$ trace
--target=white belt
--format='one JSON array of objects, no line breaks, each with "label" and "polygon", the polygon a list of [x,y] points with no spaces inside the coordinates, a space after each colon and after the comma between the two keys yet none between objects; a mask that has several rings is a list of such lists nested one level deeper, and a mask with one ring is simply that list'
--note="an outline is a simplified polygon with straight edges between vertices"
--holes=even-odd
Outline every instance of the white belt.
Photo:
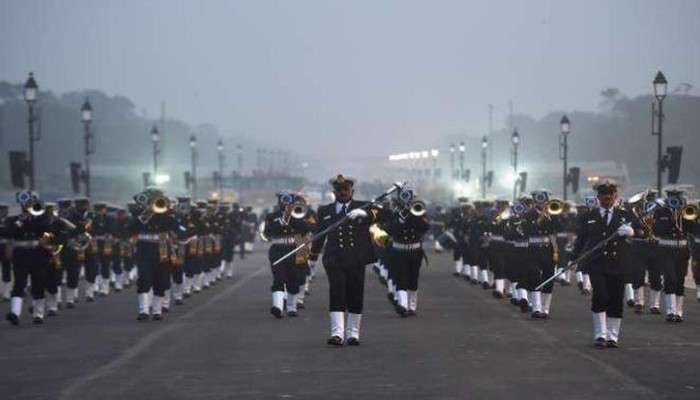
[{"label": "white belt", "polygon": [[9,239],[0,239],[0,244],[12,243],[11,242],[11,240]]},{"label": "white belt", "polygon": [[510,242],[514,247],[519,248],[525,248],[529,247],[529,243],[525,241],[512,241]]},{"label": "white belt", "polygon": [[106,240],[112,238],[108,235],[95,235],[97,236],[93,236],[90,238],[97,240]]},{"label": "white belt", "polygon": [[700,237],[695,237],[694,239],[695,243],[700,243]]},{"label": "white belt", "polygon": [[41,243],[37,240],[17,240],[19,241],[14,241],[13,246],[13,247],[26,248],[35,248],[39,246],[40,244]]},{"label": "white belt", "polygon": [[533,238],[528,238],[528,242],[534,244],[543,244],[550,243],[550,238],[546,237],[531,237]]},{"label": "white belt", "polygon": [[503,241],[505,240],[503,236],[497,235],[492,235],[491,237],[490,235],[490,240],[499,241]]},{"label": "white belt", "polygon": [[556,236],[558,238],[568,238],[568,233],[564,232],[565,233],[557,233]]},{"label": "white belt", "polygon": [[392,248],[399,250],[407,251],[420,249],[422,247],[422,243],[418,242],[414,243],[401,243],[393,242],[392,244]]},{"label": "white belt", "polygon": [[296,243],[294,238],[292,237],[282,237],[278,238],[273,238],[269,241],[273,244],[293,245]]},{"label": "white belt", "polygon": [[683,239],[682,240],[666,239],[658,239],[658,245],[668,247],[684,247],[688,245],[687,240]]},{"label": "white belt", "polygon": [[150,242],[160,241],[161,236],[158,234],[139,234],[138,236],[138,240],[143,241],[152,241]]}]

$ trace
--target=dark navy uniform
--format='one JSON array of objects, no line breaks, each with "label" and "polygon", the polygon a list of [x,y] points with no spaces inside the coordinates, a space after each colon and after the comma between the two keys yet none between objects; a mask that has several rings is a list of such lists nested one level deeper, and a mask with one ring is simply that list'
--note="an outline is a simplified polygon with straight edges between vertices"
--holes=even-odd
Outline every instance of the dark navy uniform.
[{"label": "dark navy uniform", "polygon": [[[266,215],[263,234],[272,244],[268,252],[268,257],[271,264],[271,269],[273,277],[273,282],[270,289],[272,293],[272,305],[269,311],[276,317],[281,319],[284,308],[285,290],[287,295],[286,314],[291,317],[297,316],[297,296],[304,283],[305,275],[305,268],[307,260],[304,255],[304,250],[292,256],[273,266],[274,262],[295,248],[306,236],[314,231],[316,222],[313,216],[307,214],[302,218],[294,218],[287,213],[279,210]],[[287,205],[281,204],[282,209]]]},{"label": "dark navy uniform", "polygon": [[[368,202],[351,200],[354,179],[339,175],[328,181],[337,194],[350,194],[348,199],[320,206],[317,212],[318,223],[316,232],[320,232],[347,216],[349,217],[335,229],[315,241],[312,248],[311,261],[316,259],[323,250],[323,263],[329,282],[329,307],[331,323],[331,336],[327,342],[332,345],[342,345],[347,336],[349,346],[359,344],[360,329],[364,300],[365,266],[376,261],[376,257],[368,228],[377,221],[378,209],[366,210],[369,206]],[[348,315],[347,331],[345,327],[345,315],[346,311]]]},{"label": "dark navy uniform", "polygon": [[[594,338],[597,347],[617,347],[623,309],[625,265],[623,261],[629,246],[623,237],[619,237],[610,241],[604,246],[590,256],[586,262],[586,269],[590,276],[592,287],[592,301],[591,310],[593,314],[594,330]],[[606,209],[601,206],[593,209],[581,215],[578,221],[577,235],[572,255],[574,259],[615,234],[621,236],[632,236],[634,231],[631,226],[633,219],[627,211],[619,207],[615,206]],[[597,186],[599,195],[616,196],[617,187],[607,182]]]},{"label": "dark navy uniform", "polygon": [[425,257],[422,243],[424,235],[428,232],[430,225],[427,217],[414,215],[404,210],[393,212],[390,218],[382,222],[381,227],[391,236],[391,249],[390,260],[396,275],[397,296],[398,300],[397,311],[402,317],[416,314],[419,273],[422,262]]},{"label": "dark navy uniform", "polygon": [[2,297],[2,301],[9,301],[11,296],[12,282],[12,266],[11,262],[12,254],[12,249],[11,242],[7,228],[9,208],[8,204],[0,204],[0,266],[2,275],[2,279],[0,281],[0,297]]}]

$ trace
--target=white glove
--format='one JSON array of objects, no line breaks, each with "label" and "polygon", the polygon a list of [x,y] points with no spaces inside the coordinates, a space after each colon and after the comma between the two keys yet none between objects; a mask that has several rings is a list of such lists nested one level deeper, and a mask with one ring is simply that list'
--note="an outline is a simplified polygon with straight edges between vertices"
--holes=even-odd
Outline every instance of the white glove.
[{"label": "white glove", "polygon": [[365,210],[361,209],[355,209],[350,211],[347,215],[350,219],[354,220],[358,218],[363,218],[368,216],[367,212]]},{"label": "white glove", "polygon": [[307,262],[307,264],[311,269],[315,268],[315,266],[317,262],[318,261],[314,260],[309,259]]},{"label": "white glove", "polygon": [[618,228],[617,233],[619,236],[626,237],[630,237],[634,235],[634,231],[632,227],[630,225],[626,224],[627,225],[622,225]]}]

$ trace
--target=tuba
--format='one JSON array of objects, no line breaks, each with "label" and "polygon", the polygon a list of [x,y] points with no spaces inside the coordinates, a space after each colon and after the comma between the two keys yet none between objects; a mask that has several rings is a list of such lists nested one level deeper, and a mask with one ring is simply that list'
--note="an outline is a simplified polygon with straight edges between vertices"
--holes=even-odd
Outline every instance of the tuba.
[{"label": "tuba", "polygon": [[409,208],[409,213],[417,217],[421,217],[427,213],[427,210],[425,202],[419,200],[415,200],[410,203]]},{"label": "tuba", "polygon": [[699,209],[697,205],[691,204],[687,204],[682,207],[680,211],[681,218],[688,221],[695,221],[698,217]]}]

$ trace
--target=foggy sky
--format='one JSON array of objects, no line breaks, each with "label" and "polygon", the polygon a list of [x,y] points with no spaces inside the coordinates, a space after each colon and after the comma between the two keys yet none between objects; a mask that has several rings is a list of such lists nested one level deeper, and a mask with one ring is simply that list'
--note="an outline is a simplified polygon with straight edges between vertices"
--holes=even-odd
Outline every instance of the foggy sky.
[{"label": "foggy sky", "polygon": [[488,127],[488,103],[494,104],[496,128],[502,126],[511,99],[516,112],[540,116],[551,110],[596,110],[601,88],[615,86],[629,96],[649,93],[656,68],[665,71],[671,89],[683,81],[700,87],[700,1],[529,1],[213,1],[0,0],[0,80],[25,81],[28,70],[34,71],[42,88],[60,92],[91,88],[127,96],[152,117],[159,116],[161,100],[167,102],[166,114],[192,123],[213,122],[227,135],[242,135],[302,152],[353,157],[347,146],[358,145],[359,152],[377,155],[434,146],[442,134],[484,135]]}]

